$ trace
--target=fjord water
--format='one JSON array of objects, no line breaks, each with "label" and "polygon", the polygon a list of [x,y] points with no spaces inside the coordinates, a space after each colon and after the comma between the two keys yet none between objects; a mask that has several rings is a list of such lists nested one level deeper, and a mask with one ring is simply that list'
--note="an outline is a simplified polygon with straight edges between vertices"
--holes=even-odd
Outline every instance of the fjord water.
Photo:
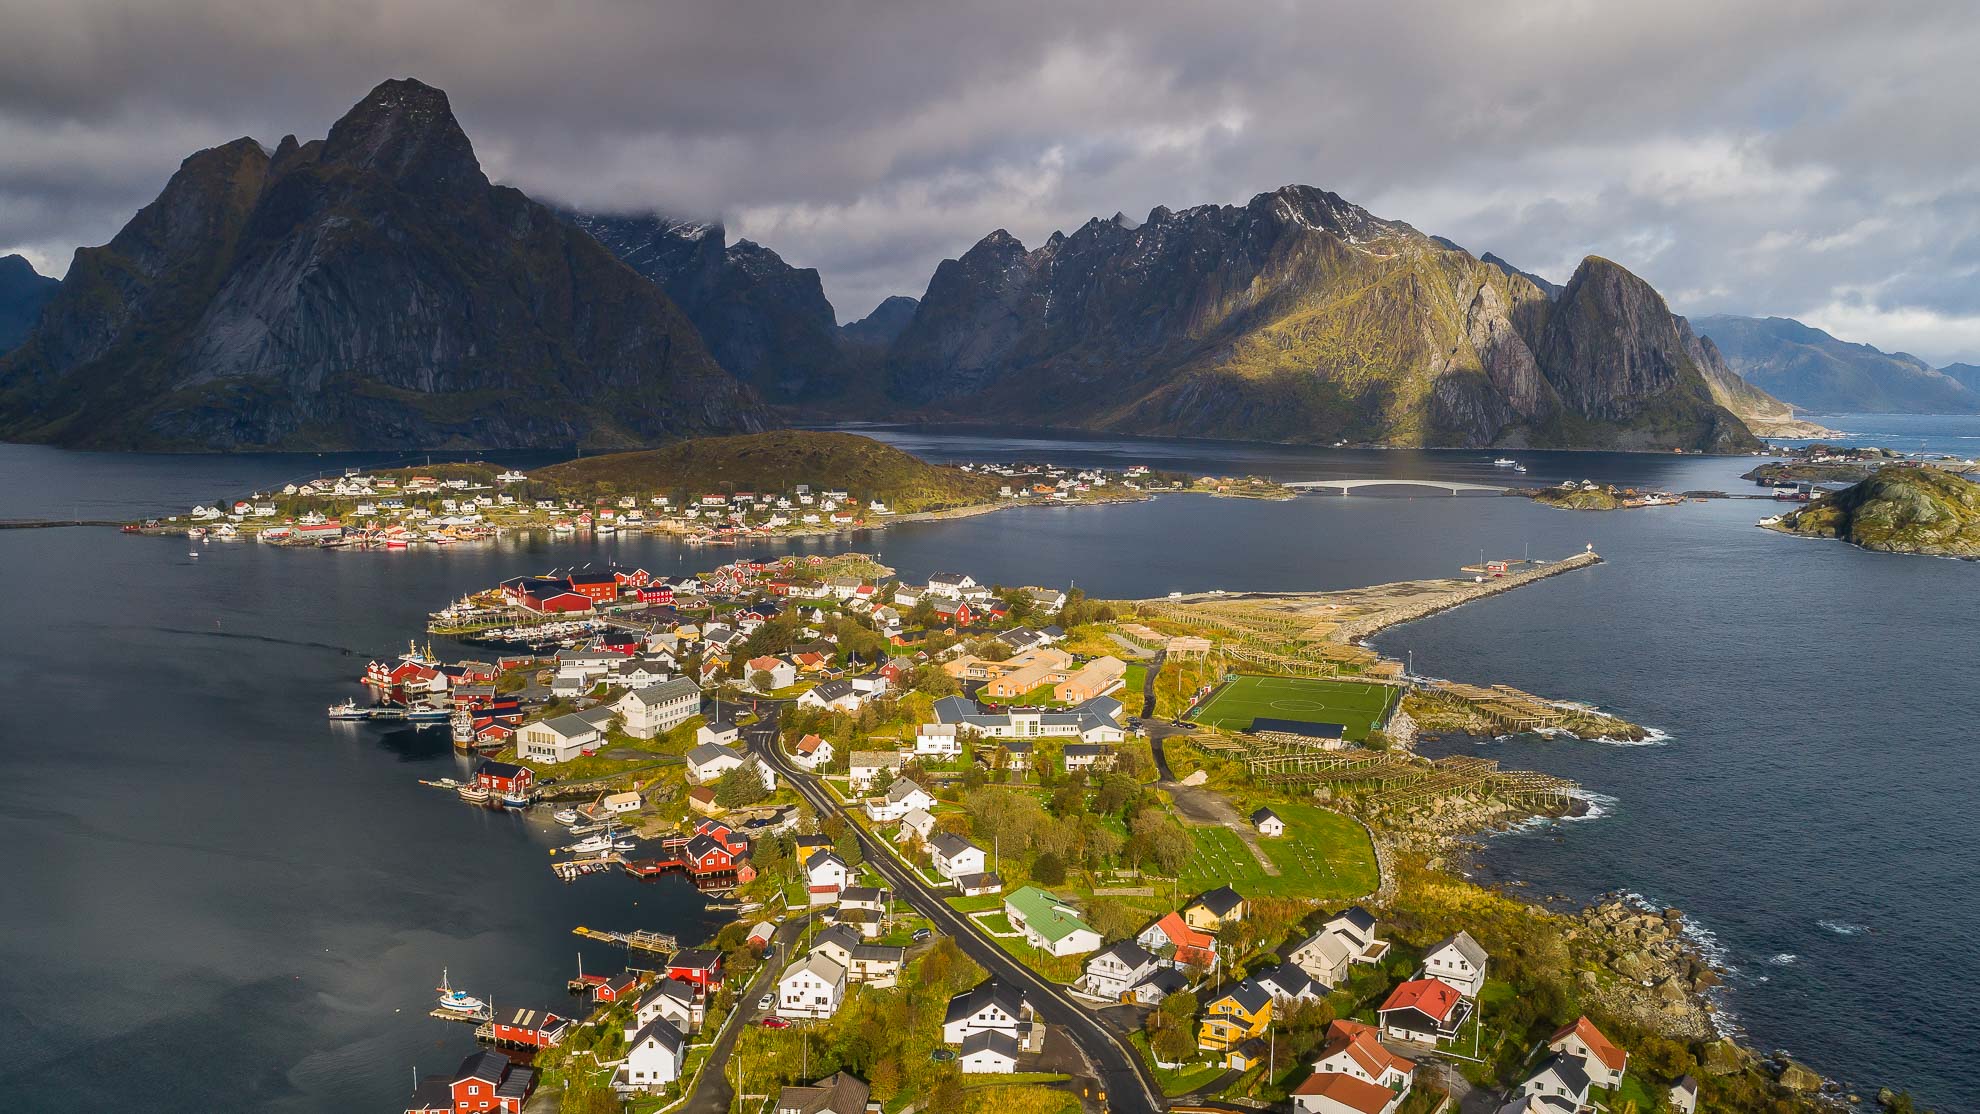
[{"label": "fjord water", "polygon": [[[0,1103],[17,1110],[99,1109],[143,1086],[157,1109],[391,1110],[413,1069],[443,1070],[472,1045],[465,1028],[424,1017],[439,970],[498,1004],[556,1004],[575,960],[574,924],[693,930],[713,921],[690,890],[601,876],[565,888],[545,870],[546,825],[466,808],[415,781],[459,771],[442,735],[324,723],[322,707],[353,693],[366,658],[392,651],[446,599],[514,572],[609,558],[661,570],[707,566],[733,555],[642,538],[558,544],[523,539],[398,553],[310,552],[214,542],[189,562],[183,540],[122,537],[101,529],[0,530],[0,553],[16,584],[0,666],[12,778],[0,806],[9,915],[0,921],[0,1035],[17,1052]],[[1735,966],[1727,1003],[1762,1047],[1784,1046],[1851,1083],[1907,1085],[1945,1110],[1980,1086],[1980,1022],[1934,993],[1980,930],[1980,837],[1970,727],[1980,716],[1969,652],[1979,613],[1971,564],[1879,555],[1752,529],[1773,504],[1734,500],[1604,516],[1555,511],[1519,499],[1312,497],[1281,504],[1184,496],[1104,508],[1034,508],[844,538],[787,542],[757,552],[875,550],[911,578],[954,567],[996,582],[1068,583],[1111,597],[1206,589],[1317,589],[1444,574],[1484,552],[1554,558],[1593,544],[1607,563],[1389,632],[1379,641],[1421,672],[1589,700],[1670,734],[1652,747],[1519,739],[1480,745],[1479,754],[1565,774],[1601,796],[1600,817],[1497,837],[1478,859],[1481,873],[1580,899],[1620,887],[1687,910]],[[1414,475],[1503,483],[1487,453],[1354,452],[989,432],[869,430],[931,459],[1032,459],[1300,478]],[[344,458],[100,456],[0,445],[9,493],[0,518],[121,517],[168,511],[347,463]],[[1635,455],[1518,453],[1536,484],[1571,476],[1743,493],[1741,461]]]}]

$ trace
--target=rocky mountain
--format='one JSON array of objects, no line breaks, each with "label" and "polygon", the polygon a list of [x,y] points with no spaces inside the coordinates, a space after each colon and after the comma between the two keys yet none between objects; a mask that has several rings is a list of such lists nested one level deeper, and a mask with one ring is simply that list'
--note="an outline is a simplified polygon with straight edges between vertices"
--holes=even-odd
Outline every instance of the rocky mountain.
[{"label": "rocky mountain", "polygon": [[1519,269],[1509,262],[1493,253],[1488,252],[1479,258],[1483,262],[1498,267],[1509,275],[1515,275],[1527,279],[1551,298],[1558,298],[1564,289],[1561,285],[1553,282],[1535,273]]},{"label": "rocky mountain", "polygon": [[694,323],[715,359],[732,374],[755,387],[768,400],[784,403],[842,393],[854,372],[854,361],[844,350],[833,307],[826,298],[816,269],[791,267],[775,251],[744,239],[729,245],[721,224],[678,221],[655,215],[609,215],[570,213],[566,217],[600,242],[633,269],[658,284]]},{"label": "rocky mountain", "polygon": [[1938,369],[1940,373],[1954,380],[1967,389],[1980,395],[1980,365],[1961,363],[1953,363]]},{"label": "rocky mountain", "polygon": [[18,345],[32,329],[44,306],[60,286],[59,280],[38,274],[26,259],[18,255],[0,256],[0,353],[5,353]]},{"label": "rocky mountain", "polygon": [[697,434],[755,428],[762,414],[755,394],[717,366],[691,323],[661,290],[548,208],[486,178],[443,93],[414,80],[394,80],[375,88],[320,140],[285,138],[273,153],[247,138],[188,157],[160,194],[105,246],[82,249],[27,342],[0,361],[0,436],[84,446],[180,449],[633,446]]},{"label": "rocky mountain", "polygon": [[1294,442],[1363,441],[1420,445],[1514,445],[1737,450],[1757,445],[1741,421],[1714,400],[1681,324],[1649,285],[1607,259],[1586,259],[1555,299],[1520,274],[1308,186],[1294,186],[1254,197],[1247,205],[1153,210],[1145,222],[1095,219],[1032,250],[1001,229],[935,271],[922,302],[888,354],[893,394],[930,415],[1031,421],[1147,432]]},{"label": "rocky mountain", "polygon": [[920,302],[911,297],[897,295],[888,297],[866,317],[841,327],[841,337],[854,344],[883,350],[892,344],[911,322]]},{"label": "rocky mountain", "polygon": [[1716,342],[1731,367],[1749,382],[1802,409],[1820,412],[1962,413],[1980,411],[1980,393],[1907,353],[1885,353],[1871,346],[1840,341],[1824,331],[1784,317],[1759,318],[1717,315],[1698,319],[1696,328]]}]

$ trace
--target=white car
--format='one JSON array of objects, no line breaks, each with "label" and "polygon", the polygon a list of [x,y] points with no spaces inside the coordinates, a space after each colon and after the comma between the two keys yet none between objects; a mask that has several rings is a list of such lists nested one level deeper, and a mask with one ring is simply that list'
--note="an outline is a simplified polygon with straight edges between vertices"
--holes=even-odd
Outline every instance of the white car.
[{"label": "white car", "polygon": [[775,997],[774,993],[765,993],[759,999],[757,1003],[757,1008],[761,1011],[767,1011],[773,1008],[775,1001]]}]

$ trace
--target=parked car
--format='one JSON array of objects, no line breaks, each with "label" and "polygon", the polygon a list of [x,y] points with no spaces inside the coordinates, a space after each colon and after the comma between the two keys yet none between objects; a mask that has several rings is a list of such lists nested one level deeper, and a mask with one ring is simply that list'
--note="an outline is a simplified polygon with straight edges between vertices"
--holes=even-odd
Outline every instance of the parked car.
[{"label": "parked car", "polygon": [[932,937],[932,931],[927,928],[916,929],[911,938],[913,942],[918,943],[928,940]]},{"label": "parked car", "polygon": [[768,1029],[788,1029],[792,1022],[773,1015],[762,1018],[760,1023],[761,1027]]},{"label": "parked car", "polygon": [[757,1007],[759,1011],[767,1011],[773,1008],[775,1001],[775,997],[774,993],[766,993],[761,995],[757,1003]]}]

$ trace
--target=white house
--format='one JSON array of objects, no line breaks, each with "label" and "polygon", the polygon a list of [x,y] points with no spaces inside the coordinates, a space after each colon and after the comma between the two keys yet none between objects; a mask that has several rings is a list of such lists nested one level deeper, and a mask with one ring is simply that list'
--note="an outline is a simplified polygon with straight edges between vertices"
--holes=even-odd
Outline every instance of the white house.
[{"label": "white house", "polygon": [[792,757],[793,763],[807,770],[817,770],[830,764],[834,753],[831,742],[815,734],[807,734],[794,745]]},{"label": "white house", "polygon": [[1128,993],[1157,970],[1157,962],[1154,955],[1132,941],[1124,940],[1097,953],[1088,959],[1078,987],[1092,996],[1112,1001],[1123,1001]]},{"label": "white house", "polygon": [[1669,1089],[1668,1103],[1675,1114],[1696,1114],[1699,1084],[1694,1076],[1686,1075]]},{"label": "white house", "polygon": [[1000,1032],[1024,1045],[1033,1039],[1035,1024],[1035,1012],[1021,990],[1001,984],[992,979],[953,997],[947,1007],[943,1025],[944,1044],[959,1045],[971,1036],[986,1031]]},{"label": "white house", "polygon": [[646,1090],[661,1087],[679,1078],[685,1041],[680,1031],[664,1017],[656,1017],[641,1028],[631,1041],[615,1082],[629,1089]]},{"label": "white house", "polygon": [[1293,1108],[1301,1114],[1391,1114],[1401,1106],[1406,1094],[1347,1075],[1326,1073],[1312,1075],[1292,1093]]},{"label": "white house", "polygon": [[935,830],[936,818],[925,809],[915,809],[906,814],[901,821],[897,841],[904,842],[910,833],[924,843],[932,839]]},{"label": "white house", "polygon": [[1585,1015],[1550,1037],[1546,1045],[1551,1051],[1578,1060],[1594,1087],[1615,1088],[1620,1086],[1627,1069],[1628,1053],[1612,1043]]},{"label": "white house", "polygon": [[873,823],[892,823],[900,820],[912,811],[931,809],[935,803],[934,797],[910,779],[900,778],[892,783],[884,795],[867,799],[864,805],[865,814]]},{"label": "white house", "polygon": [[930,577],[927,587],[927,594],[950,599],[961,599],[965,593],[980,586],[974,578],[964,573],[944,573],[936,573]]},{"label": "white house", "polygon": [[700,712],[701,690],[691,679],[680,677],[658,683],[635,687],[611,706],[622,719],[626,733],[634,738],[651,739],[678,726]]},{"label": "white house", "polygon": [[[796,668],[793,663],[780,657],[767,655],[749,660],[745,665],[744,680],[753,688],[761,687],[765,691],[787,688],[796,683]],[[769,683],[763,686],[758,685],[758,673],[769,674]]]},{"label": "white house", "polygon": [[696,742],[700,745],[728,746],[738,741],[740,737],[740,729],[731,722],[720,720],[702,724],[696,731]]},{"label": "white house", "polygon": [[867,791],[873,784],[882,770],[897,773],[905,764],[906,758],[898,752],[886,751],[854,751],[849,761],[849,786],[852,792],[858,793]]},{"label": "white house", "polygon": [[1287,958],[1325,986],[1337,986],[1346,979],[1350,966],[1356,963],[1375,964],[1387,954],[1389,944],[1375,936],[1375,918],[1360,906],[1354,906],[1327,922],[1317,931],[1291,950]]},{"label": "white house", "polygon": [[698,746],[689,752],[686,758],[688,779],[698,784],[706,784],[719,778],[724,774],[743,765],[744,756],[739,752],[724,746],[711,743]]},{"label": "white house", "polygon": [[1461,930],[1433,945],[1425,953],[1419,977],[1436,978],[1457,989],[1468,998],[1475,998],[1485,982],[1488,959],[1487,953],[1467,931]]},{"label": "white house", "polygon": [[1114,754],[1112,748],[1102,743],[1069,743],[1064,746],[1062,753],[1064,767],[1067,772],[1088,769],[1112,769]]},{"label": "white house", "polygon": [[1577,1110],[1588,1106],[1589,1093],[1592,1083],[1580,1061],[1564,1053],[1556,1053],[1541,1065],[1538,1071],[1521,1086],[1520,1093],[1527,1096],[1562,1099],[1571,1102]]},{"label": "white house", "polygon": [[553,764],[572,760],[588,749],[592,749],[604,743],[604,735],[593,719],[579,714],[565,714],[525,725],[517,734],[517,756],[525,761]]},{"label": "white house", "polygon": [[703,1015],[703,1008],[697,1005],[695,987],[684,980],[670,978],[661,980],[639,999],[635,1011],[635,1016],[625,1036],[629,1044],[634,1040],[638,1031],[656,1018],[666,1018],[680,1033],[692,1033],[699,1028]]},{"label": "white house", "polygon": [[857,712],[866,702],[868,693],[860,691],[850,680],[831,680],[820,683],[799,696],[797,703],[802,707],[836,711],[849,714]]},{"label": "white house", "polygon": [[1017,1041],[1009,1035],[993,1030],[986,1030],[973,1034],[962,1041],[958,1061],[963,1074],[1009,1074],[1015,1072],[1019,1047]]},{"label": "white house", "polygon": [[1253,978],[1278,1002],[1283,1003],[1319,1001],[1330,989],[1314,979],[1295,963],[1289,961],[1264,971],[1254,973]]},{"label": "white house", "polygon": [[840,892],[847,886],[850,876],[850,867],[832,851],[825,851],[813,855],[806,864],[809,904],[814,907],[834,904],[838,901]]},{"label": "white house", "polygon": [[961,755],[962,747],[957,725],[951,724],[921,724],[916,727],[914,742],[914,753],[918,756],[928,756],[942,758],[953,758]]},{"label": "white house", "polygon": [[814,952],[787,969],[778,979],[777,1003],[779,1014],[786,1017],[815,1018],[830,1017],[835,1013],[844,997],[847,981],[847,968],[824,955]]},{"label": "white house", "polygon": [[1027,943],[1056,956],[1076,955],[1099,948],[1102,942],[1100,935],[1082,920],[1073,909],[1049,893],[1034,886],[1024,886],[1006,896],[1003,909],[1012,927],[1023,934]]},{"label": "white house", "polygon": [[1325,1041],[1312,1068],[1316,1074],[1341,1074],[1404,1093],[1409,1089],[1415,1069],[1413,1062],[1391,1052],[1380,1043],[1376,1026],[1341,1018],[1330,1024]]},{"label": "white house", "polygon": [[1282,837],[1285,833],[1284,821],[1268,807],[1261,807],[1252,813],[1250,819],[1256,831],[1262,836],[1270,838]]},{"label": "white house", "polygon": [[931,861],[937,873],[952,882],[964,876],[982,874],[987,870],[987,859],[984,850],[963,837],[947,833],[938,833],[929,842]]}]

